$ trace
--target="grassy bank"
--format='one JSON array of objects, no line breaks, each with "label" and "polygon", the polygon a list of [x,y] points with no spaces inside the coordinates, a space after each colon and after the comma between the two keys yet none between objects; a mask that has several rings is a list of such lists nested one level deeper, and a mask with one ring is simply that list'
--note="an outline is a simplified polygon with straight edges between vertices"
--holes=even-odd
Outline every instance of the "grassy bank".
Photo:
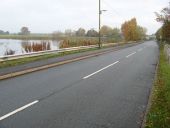
[{"label": "grassy bank", "polygon": [[160,54],[160,60],[157,75],[157,79],[156,79],[154,88],[153,93],[153,97],[151,107],[149,112],[147,116],[147,119],[146,128],[170,128],[170,66],[167,61],[163,51],[163,47],[161,47]]},{"label": "grassy bank", "polygon": [[[99,50],[99,48],[89,48],[91,49],[86,49],[74,51],[70,51],[61,53],[56,53],[44,55],[42,55],[34,57],[30,57],[24,58],[13,60],[9,60],[2,62],[0,62],[0,68],[4,68],[9,67],[20,65],[32,62],[42,60],[46,61],[47,59],[52,58],[60,57],[66,55],[79,53],[91,51]],[[128,44],[127,43],[127,42],[121,42],[117,45],[116,46],[121,46]],[[108,46],[103,46],[102,49],[112,47],[116,47],[114,46],[116,45],[110,45]],[[134,43],[136,43],[135,41]]]},{"label": "grassy bank", "polygon": [[[54,58],[59,57],[66,55],[79,53],[98,50],[100,49],[96,48],[89,48],[91,49],[86,49],[74,51],[70,51],[61,53],[56,53],[44,55],[33,57],[23,58],[15,60],[11,60],[3,62],[0,62],[0,68],[4,68],[9,67],[20,65],[32,62],[41,60],[45,60],[44,61],[50,58]],[[102,49],[110,47],[114,47],[114,45],[110,46],[105,46],[101,47],[104,48]],[[120,43],[119,46],[127,44],[125,43]]]},{"label": "grassy bank", "polygon": [[20,65],[36,61],[41,60],[46,60],[50,58],[54,58],[59,57],[66,55],[80,53],[90,51],[98,50],[98,48],[90,48],[92,49],[87,49],[75,51],[71,51],[60,53],[52,54],[44,55],[33,57],[19,59],[15,60],[11,60],[3,62],[0,62],[0,68],[10,67],[18,65]]}]

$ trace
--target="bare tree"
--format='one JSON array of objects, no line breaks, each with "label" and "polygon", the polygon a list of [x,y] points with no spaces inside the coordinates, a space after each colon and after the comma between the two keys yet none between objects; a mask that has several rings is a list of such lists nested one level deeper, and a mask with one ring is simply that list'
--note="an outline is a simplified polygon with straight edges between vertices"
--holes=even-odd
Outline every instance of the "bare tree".
[{"label": "bare tree", "polygon": [[29,35],[30,33],[29,28],[27,27],[22,27],[20,31],[22,31],[18,34],[25,35]]},{"label": "bare tree", "polygon": [[85,36],[86,32],[87,31],[83,28],[79,28],[77,32],[76,30],[76,36]]},{"label": "bare tree", "polygon": [[89,37],[97,37],[98,36],[98,32],[93,29],[89,29],[91,30],[88,30],[86,35]]}]

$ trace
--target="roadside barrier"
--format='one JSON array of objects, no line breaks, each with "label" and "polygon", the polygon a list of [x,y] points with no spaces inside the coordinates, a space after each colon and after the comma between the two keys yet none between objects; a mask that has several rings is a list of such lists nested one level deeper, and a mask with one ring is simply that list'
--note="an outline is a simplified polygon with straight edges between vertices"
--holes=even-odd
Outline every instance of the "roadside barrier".
[{"label": "roadside barrier", "polygon": [[[24,54],[14,55],[0,56],[0,62],[2,62],[10,60],[14,60],[23,58],[32,57],[43,55],[58,53],[66,52],[71,51],[75,51],[87,49],[96,48],[99,46],[97,45],[92,45],[88,46],[84,46],[74,47],[66,48],[55,50],[51,50],[36,52],[28,53]],[[106,43],[108,44],[103,44],[103,46],[109,46],[121,44],[122,43]]]}]

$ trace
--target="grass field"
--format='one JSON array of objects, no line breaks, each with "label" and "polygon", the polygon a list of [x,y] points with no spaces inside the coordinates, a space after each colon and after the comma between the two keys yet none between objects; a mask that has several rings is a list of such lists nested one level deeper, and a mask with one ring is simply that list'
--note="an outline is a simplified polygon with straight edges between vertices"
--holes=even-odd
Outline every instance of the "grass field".
[{"label": "grass field", "polygon": [[155,82],[154,90],[153,91],[153,97],[151,107],[149,112],[147,116],[147,119],[146,128],[170,128],[170,65],[167,61],[163,51],[163,47],[161,45],[160,56],[160,60],[157,74],[157,78]]},{"label": "grass field", "polygon": [[17,35],[12,34],[8,35],[0,35],[0,39],[11,39],[26,40],[48,40],[52,39],[52,35],[50,34],[37,34],[23,35]]}]

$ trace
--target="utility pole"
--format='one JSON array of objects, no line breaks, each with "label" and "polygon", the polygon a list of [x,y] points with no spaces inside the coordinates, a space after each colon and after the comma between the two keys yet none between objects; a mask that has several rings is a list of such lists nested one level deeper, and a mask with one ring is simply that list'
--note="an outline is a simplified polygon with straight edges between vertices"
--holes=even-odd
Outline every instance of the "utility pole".
[{"label": "utility pole", "polygon": [[101,12],[102,14],[101,9],[101,0],[99,0],[99,50],[101,47],[101,31],[100,33],[101,27]]},{"label": "utility pole", "polygon": [[106,12],[108,10],[101,10],[101,0],[99,0],[99,50],[102,46],[101,39],[101,16],[102,12]]}]

